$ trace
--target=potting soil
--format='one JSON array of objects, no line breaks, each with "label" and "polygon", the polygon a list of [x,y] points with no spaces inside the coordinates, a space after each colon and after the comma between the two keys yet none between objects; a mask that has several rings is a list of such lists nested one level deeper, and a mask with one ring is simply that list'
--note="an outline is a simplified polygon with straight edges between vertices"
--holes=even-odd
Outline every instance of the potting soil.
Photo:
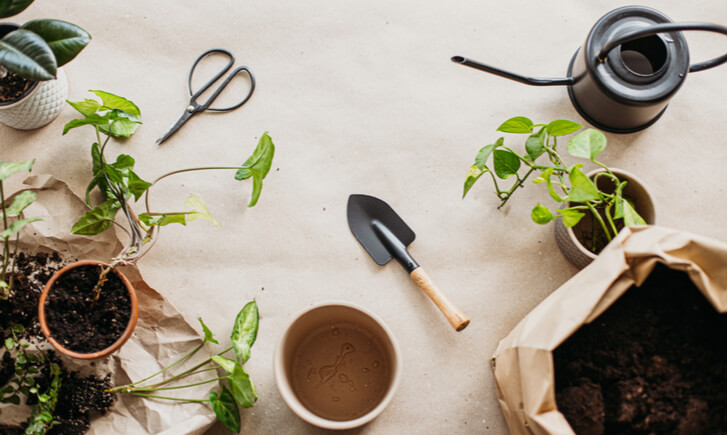
[{"label": "potting soil", "polygon": [[[28,255],[18,253],[13,293],[8,300],[0,300],[0,344],[9,336],[13,325],[23,325],[24,331],[15,335],[22,342],[43,342],[44,338],[41,333],[38,323],[38,303],[42,288],[56,270],[60,268],[63,262],[57,254],[50,255],[44,254]],[[108,411],[114,400],[114,396],[103,391],[110,386],[110,373],[103,377],[85,376],[65,368],[62,359],[52,352],[44,352],[48,362],[56,362],[61,368],[61,386],[53,418],[58,423],[48,431],[49,435],[69,435],[84,434],[88,429],[93,416],[103,415]],[[0,388],[5,387],[14,375],[16,360],[13,353],[3,350],[0,346]],[[41,393],[48,390],[50,379],[49,365],[45,364],[39,373],[33,377],[36,386]],[[25,434],[25,427],[4,425],[0,415],[0,435]],[[36,396],[30,395],[27,399],[27,406],[35,406]],[[32,349],[32,354],[41,351]]]},{"label": "potting soil", "polygon": [[107,281],[103,283],[99,298],[95,300],[94,288],[99,281],[99,277],[102,267],[95,266],[81,266],[70,270],[59,277],[49,292],[45,307],[48,326],[52,337],[65,347],[76,352],[90,353],[102,350],[112,345],[123,333],[129,321],[131,313],[130,299],[128,291],[119,277],[113,272],[107,274]]},{"label": "potting soil", "polygon": [[658,265],[644,284],[630,289],[595,321],[583,327],[553,352],[557,405],[577,434],[667,433],[676,434],[726,433],[726,315],[718,313],[693,284],[687,274]]}]

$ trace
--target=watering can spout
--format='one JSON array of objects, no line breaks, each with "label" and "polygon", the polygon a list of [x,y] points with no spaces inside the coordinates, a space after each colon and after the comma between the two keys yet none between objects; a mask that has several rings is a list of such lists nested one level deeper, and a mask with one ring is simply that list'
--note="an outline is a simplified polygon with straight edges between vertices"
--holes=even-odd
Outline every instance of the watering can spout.
[{"label": "watering can spout", "polygon": [[555,86],[570,85],[574,84],[574,80],[572,77],[560,78],[544,78],[528,77],[520,75],[491,66],[477,62],[461,56],[453,56],[451,59],[452,62],[500,76],[512,80],[522,83],[535,86]]}]

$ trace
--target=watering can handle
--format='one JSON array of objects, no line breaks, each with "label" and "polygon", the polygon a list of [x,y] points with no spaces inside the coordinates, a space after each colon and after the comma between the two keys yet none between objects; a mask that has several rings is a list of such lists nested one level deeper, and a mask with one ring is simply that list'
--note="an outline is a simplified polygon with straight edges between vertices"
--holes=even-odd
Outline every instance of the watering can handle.
[{"label": "watering can handle", "polygon": [[[727,30],[725,26],[705,23],[663,23],[627,32],[608,41],[602,48],[597,55],[597,59],[600,63],[606,60],[608,53],[614,48],[627,42],[647,36],[668,32],[690,30],[705,31],[726,34]],[[725,63],[728,55],[724,55],[702,62],[694,64],[689,67],[689,72],[693,72],[705,70]]]}]

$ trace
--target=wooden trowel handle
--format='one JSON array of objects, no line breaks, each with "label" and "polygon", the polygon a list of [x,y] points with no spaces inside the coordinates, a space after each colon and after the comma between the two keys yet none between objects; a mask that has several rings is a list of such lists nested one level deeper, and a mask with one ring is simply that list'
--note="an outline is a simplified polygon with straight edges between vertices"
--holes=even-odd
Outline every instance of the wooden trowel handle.
[{"label": "wooden trowel handle", "polygon": [[449,322],[456,331],[460,331],[466,328],[470,322],[469,318],[456,307],[442,292],[425,271],[423,267],[419,267],[410,274],[411,279],[419,286],[436,305],[445,316]]}]

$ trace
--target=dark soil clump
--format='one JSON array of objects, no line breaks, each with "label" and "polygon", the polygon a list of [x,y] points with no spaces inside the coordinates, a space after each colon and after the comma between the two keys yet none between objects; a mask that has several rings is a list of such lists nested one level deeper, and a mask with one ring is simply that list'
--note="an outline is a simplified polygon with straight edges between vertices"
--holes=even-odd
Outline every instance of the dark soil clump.
[{"label": "dark soil clump", "polygon": [[593,323],[584,326],[553,352],[556,377],[556,398],[558,407],[578,434],[666,433],[671,434],[726,433],[726,315],[718,313],[684,273],[658,265],[642,287],[633,287]]},{"label": "dark soil clump", "polygon": [[[7,386],[14,386],[12,379],[15,378],[18,350],[10,351],[5,350],[3,345],[5,338],[14,336],[10,329],[17,325],[24,326],[22,332],[14,332],[18,343],[31,343],[45,340],[40,331],[37,317],[39,297],[43,287],[55,271],[63,265],[62,259],[56,254],[46,254],[26,255],[19,252],[15,265],[13,279],[14,287],[8,300],[0,300],[0,390]],[[61,384],[55,409],[52,415],[57,423],[47,432],[51,435],[72,435],[85,433],[88,429],[92,418],[106,414],[113,403],[114,395],[104,392],[110,385],[110,374],[101,377],[87,376],[67,370],[63,365],[63,360],[51,351],[43,352],[46,363],[40,364],[39,373],[31,375],[35,385],[39,391],[47,391],[51,383],[50,362],[57,364],[61,367]],[[22,426],[7,426],[0,415],[0,435],[24,434],[27,423]],[[28,406],[34,406],[38,400],[36,394],[25,395]]]},{"label": "dark soil clump", "polygon": [[0,78],[0,104],[13,102],[18,100],[31,90],[30,89],[34,82],[21,77],[14,73],[8,72],[4,78]]},{"label": "dark soil clump", "polygon": [[104,283],[98,300],[94,300],[94,288],[98,282],[102,267],[96,266],[80,266],[65,273],[57,280],[49,293],[45,306],[47,321],[51,336],[66,348],[81,353],[90,353],[102,350],[112,345],[124,332],[131,316],[130,296],[123,282],[113,271],[107,275],[108,280]]}]

